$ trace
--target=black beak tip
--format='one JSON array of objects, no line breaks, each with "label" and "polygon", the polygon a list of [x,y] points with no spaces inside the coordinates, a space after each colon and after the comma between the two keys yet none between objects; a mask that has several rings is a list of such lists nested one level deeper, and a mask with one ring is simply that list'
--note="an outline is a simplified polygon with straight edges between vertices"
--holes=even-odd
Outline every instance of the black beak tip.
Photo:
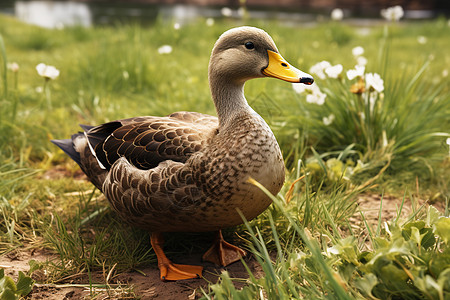
[{"label": "black beak tip", "polygon": [[307,84],[305,85],[310,85],[314,83],[314,79],[311,77],[302,77],[299,82],[302,83]]}]

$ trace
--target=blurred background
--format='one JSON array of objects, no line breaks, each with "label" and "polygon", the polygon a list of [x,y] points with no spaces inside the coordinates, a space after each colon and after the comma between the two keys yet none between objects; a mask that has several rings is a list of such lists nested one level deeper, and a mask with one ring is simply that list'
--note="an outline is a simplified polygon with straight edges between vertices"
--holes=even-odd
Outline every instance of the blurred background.
[{"label": "blurred background", "polygon": [[202,17],[206,18],[210,17],[215,18],[222,17],[240,18],[247,13],[250,18],[260,18],[278,20],[286,23],[309,22],[320,21],[323,15],[330,15],[331,10],[336,7],[341,8],[347,20],[364,18],[374,21],[380,18],[380,10],[389,6],[400,5],[405,11],[404,19],[428,19],[450,14],[450,0],[431,0],[427,1],[409,0],[398,1],[380,0],[369,0],[365,1],[353,0],[321,0],[317,1],[295,0],[148,0],[123,1],[91,0],[73,1],[27,1],[1,0],[0,5],[0,13],[13,15],[25,22],[49,28],[55,28],[74,25],[91,26],[97,24],[109,24],[119,21],[138,21],[144,23],[152,23],[158,18],[169,19],[182,24]]}]

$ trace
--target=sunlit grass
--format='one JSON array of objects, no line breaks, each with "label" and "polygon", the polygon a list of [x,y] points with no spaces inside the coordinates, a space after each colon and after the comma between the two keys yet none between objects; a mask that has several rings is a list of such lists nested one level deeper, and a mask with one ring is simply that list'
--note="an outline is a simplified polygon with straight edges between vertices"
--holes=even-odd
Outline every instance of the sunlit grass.
[{"label": "sunlit grass", "polygon": [[[274,210],[265,213],[270,226],[270,236],[265,236],[260,230],[261,226],[254,227],[246,223],[252,242],[251,246],[252,252],[266,274],[258,279],[249,272],[249,277],[243,289],[237,289],[232,282],[239,279],[232,279],[227,272],[222,273],[220,281],[210,287],[209,293],[205,293],[205,298],[210,299],[363,299],[371,298],[389,299],[398,297],[404,299],[445,299],[450,293],[448,283],[449,275],[448,262],[449,256],[448,239],[448,229],[450,225],[447,210],[445,219],[433,206],[426,209],[422,207],[406,219],[400,218],[401,207],[394,219],[383,224],[379,222],[377,228],[372,228],[366,222],[366,229],[369,234],[369,241],[358,240],[358,235],[340,236],[337,230],[338,224],[331,214],[322,223],[327,226],[316,228],[311,235],[310,226],[303,226],[302,220],[291,215],[283,200],[272,196]],[[279,227],[280,221],[288,223],[289,227]],[[286,240],[282,238],[288,231],[292,235]],[[267,245],[274,245],[276,250],[270,252]],[[270,254],[276,252],[276,259]],[[279,211],[275,216],[273,211]]]},{"label": "sunlit grass", "polygon": [[[246,95],[250,105],[269,122],[281,146],[288,170],[286,183],[271,207],[252,223],[237,228],[239,235],[249,241],[249,246],[267,275],[260,279],[250,277],[247,288],[237,292],[227,274],[222,275],[222,283],[210,287],[216,298],[285,298],[367,297],[367,291],[360,286],[374,283],[373,277],[361,275],[365,246],[368,239],[374,251],[381,251],[374,241],[378,238],[394,243],[382,229],[373,229],[373,235],[353,243],[358,237],[347,222],[358,210],[356,196],[370,188],[380,191],[380,186],[399,193],[412,186],[428,191],[437,202],[448,199],[450,182],[448,148],[445,142],[450,126],[449,53],[450,43],[448,21],[442,19],[429,22],[391,25],[387,32],[384,26],[361,27],[327,22],[310,27],[286,27],[269,21],[250,21],[251,25],[264,28],[271,34],[284,57],[294,65],[306,72],[319,61],[326,60],[344,67],[343,77],[315,81],[327,95],[325,105],[306,103],[304,95],[296,94],[290,84],[270,79],[253,80],[246,84]],[[133,24],[88,29],[80,27],[50,30],[30,26],[0,15],[1,28],[0,108],[0,256],[31,247],[43,247],[55,254],[56,259],[43,264],[48,276],[41,282],[62,282],[70,276],[88,277],[93,271],[105,269],[120,272],[155,263],[147,233],[131,228],[116,220],[106,203],[87,181],[72,178],[79,168],[48,141],[53,138],[66,138],[79,129],[78,124],[93,124],[140,115],[165,115],[175,111],[184,110],[215,114],[208,87],[207,68],[211,48],[218,36],[227,29],[242,24],[225,20],[207,28],[203,20],[174,29],[172,24],[160,21],[149,27]],[[369,118],[361,119],[361,111],[370,116],[363,96],[351,93],[349,89],[354,82],[345,78],[345,71],[353,68],[355,64],[351,49],[363,45],[368,62],[365,71],[381,73],[385,86],[384,96]],[[41,62],[57,67],[62,73],[46,87],[51,90],[51,104],[41,91],[44,83],[34,68]],[[322,255],[330,247],[352,248],[361,265],[349,267],[346,255]],[[425,282],[415,283],[415,288],[434,297],[436,291],[428,290]],[[178,245],[169,238],[166,246],[176,252],[187,252]],[[172,53],[162,55],[156,50],[163,45],[172,45]],[[6,68],[6,62],[17,62],[20,67],[16,73]],[[336,116],[330,125],[324,125],[323,117]],[[413,223],[423,235],[430,228]],[[52,176],[55,166],[60,166],[63,172]],[[448,249],[436,240],[435,249]],[[418,43],[418,36],[426,36],[426,43]],[[414,217],[422,220],[428,218],[423,214]],[[376,295],[387,297],[379,288]],[[199,247],[187,244],[186,248]]]}]

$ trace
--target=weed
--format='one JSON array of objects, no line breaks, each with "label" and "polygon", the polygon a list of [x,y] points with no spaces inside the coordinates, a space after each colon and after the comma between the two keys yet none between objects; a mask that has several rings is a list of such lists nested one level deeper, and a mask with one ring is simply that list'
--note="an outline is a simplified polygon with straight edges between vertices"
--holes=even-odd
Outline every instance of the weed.
[{"label": "weed", "polygon": [[6,300],[15,300],[28,295],[31,291],[33,284],[33,280],[22,272],[19,272],[19,277],[16,284],[10,276],[5,276],[3,269],[0,269],[0,298]]}]

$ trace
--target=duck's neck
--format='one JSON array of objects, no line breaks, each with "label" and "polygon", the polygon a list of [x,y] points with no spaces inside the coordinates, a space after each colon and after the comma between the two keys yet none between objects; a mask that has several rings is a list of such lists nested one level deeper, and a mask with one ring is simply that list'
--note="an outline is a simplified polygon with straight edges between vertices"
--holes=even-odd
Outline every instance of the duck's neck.
[{"label": "duck's neck", "polygon": [[244,82],[237,82],[217,77],[219,76],[210,76],[210,85],[211,93],[216,109],[219,121],[219,127],[223,128],[232,124],[232,120],[238,115],[240,115],[253,112],[246,100],[244,94]]}]

